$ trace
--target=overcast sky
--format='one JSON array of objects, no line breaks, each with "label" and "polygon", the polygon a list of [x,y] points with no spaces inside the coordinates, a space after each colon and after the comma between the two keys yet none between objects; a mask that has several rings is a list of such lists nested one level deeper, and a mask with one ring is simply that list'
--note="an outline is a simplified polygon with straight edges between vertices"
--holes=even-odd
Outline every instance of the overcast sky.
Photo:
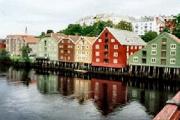
[{"label": "overcast sky", "polygon": [[68,25],[68,24],[73,23],[81,18],[85,16],[93,15],[101,13],[112,13],[120,15],[139,16],[148,15],[146,16],[153,15],[168,15],[180,13],[180,0],[0,0],[0,38],[4,38],[8,34],[20,34],[24,33],[26,25],[28,28],[28,33],[30,34],[39,35],[42,31],[46,31],[48,29],[53,29],[54,31],[58,31],[62,29]]}]

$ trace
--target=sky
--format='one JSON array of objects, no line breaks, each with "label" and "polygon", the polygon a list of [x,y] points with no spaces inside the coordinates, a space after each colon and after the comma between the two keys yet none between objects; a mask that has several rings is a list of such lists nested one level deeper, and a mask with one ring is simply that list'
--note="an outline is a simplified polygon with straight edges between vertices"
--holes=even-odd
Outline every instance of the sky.
[{"label": "sky", "polygon": [[119,15],[135,16],[139,16],[166,15],[175,15],[180,13],[180,0],[0,0],[0,38],[5,38],[9,34],[24,34],[27,25],[28,30],[28,34],[39,35],[42,31],[46,31],[48,29],[52,29],[56,32],[65,28],[69,24],[74,23],[81,18],[87,16],[99,14],[104,13],[113,13]]}]

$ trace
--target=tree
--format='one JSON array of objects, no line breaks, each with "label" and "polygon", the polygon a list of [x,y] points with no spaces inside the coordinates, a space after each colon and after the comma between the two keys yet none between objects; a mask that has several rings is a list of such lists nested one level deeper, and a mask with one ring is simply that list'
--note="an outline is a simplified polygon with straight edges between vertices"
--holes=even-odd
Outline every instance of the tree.
[{"label": "tree", "polygon": [[175,28],[172,33],[174,35],[179,38],[180,38],[180,24],[177,24]]},{"label": "tree", "polygon": [[119,29],[124,30],[132,31],[133,30],[132,25],[130,22],[122,21],[120,21],[116,26],[115,24],[115,28]]},{"label": "tree", "polygon": [[179,13],[176,17],[176,24],[174,30],[172,31],[172,35],[173,33],[176,37],[180,38],[180,15]]},{"label": "tree", "polygon": [[158,33],[157,35],[157,32],[151,31],[147,32],[146,31],[145,35],[141,36],[142,39],[146,42],[148,42],[152,40],[157,37]]},{"label": "tree", "polygon": [[81,35],[82,31],[82,28],[80,24],[69,24],[71,25],[67,25],[69,26],[64,30],[63,31],[64,34],[69,35]]},{"label": "tree", "polygon": [[45,32],[41,32],[41,35],[39,37],[41,38],[45,36]]},{"label": "tree", "polygon": [[54,33],[54,31],[49,29],[48,31],[47,29],[47,34]]},{"label": "tree", "polygon": [[10,60],[10,56],[8,52],[4,49],[0,49],[0,61],[3,61]]},{"label": "tree", "polygon": [[24,46],[19,50],[21,50],[21,54],[23,61],[24,59],[26,63],[27,62],[30,60],[29,57],[29,53],[33,50],[30,48],[29,47],[27,44],[26,46]]}]

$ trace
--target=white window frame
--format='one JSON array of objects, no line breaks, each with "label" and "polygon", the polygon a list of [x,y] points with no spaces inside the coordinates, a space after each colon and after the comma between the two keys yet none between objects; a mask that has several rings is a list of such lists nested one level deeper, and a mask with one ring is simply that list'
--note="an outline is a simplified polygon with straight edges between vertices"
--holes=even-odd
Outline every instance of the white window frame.
[{"label": "white window frame", "polygon": [[176,44],[170,44],[170,49],[176,49]]},{"label": "white window frame", "polygon": [[113,59],[113,63],[116,64],[118,63],[118,59]]},{"label": "white window frame", "polygon": [[118,57],[118,52],[114,52],[113,55],[114,57]]},{"label": "white window frame", "polygon": [[118,45],[114,45],[114,49],[118,49]]},{"label": "white window frame", "polygon": [[[170,50],[170,55],[172,56],[176,56],[176,50]],[[172,54],[172,52],[175,52],[175,54]]]},{"label": "white window frame", "polygon": [[151,63],[156,63],[156,58],[151,58]]},{"label": "white window frame", "polygon": [[[157,50],[151,50],[151,55],[157,55]],[[153,53],[154,52],[156,53]]]},{"label": "white window frame", "polygon": [[100,58],[96,58],[96,62],[100,62]]},{"label": "white window frame", "polygon": [[133,57],[133,62],[138,62],[138,57],[136,56]]},{"label": "white window frame", "polygon": [[100,56],[100,54],[97,50],[95,54],[96,56]]},{"label": "white window frame", "polygon": [[[174,64],[172,65],[176,64],[176,59],[174,58],[170,58],[170,64]],[[172,62],[173,61],[175,62]]]},{"label": "white window frame", "polygon": [[[153,49],[157,49],[157,44],[151,44],[151,48]],[[156,47],[153,47],[154,46]]]},{"label": "white window frame", "polygon": [[100,48],[99,44],[96,44],[95,47],[95,49],[100,49]]},{"label": "white window frame", "polygon": [[98,42],[102,42],[102,39],[98,39]]},{"label": "white window frame", "polygon": [[112,43],[115,42],[115,39],[112,38],[111,41]]}]

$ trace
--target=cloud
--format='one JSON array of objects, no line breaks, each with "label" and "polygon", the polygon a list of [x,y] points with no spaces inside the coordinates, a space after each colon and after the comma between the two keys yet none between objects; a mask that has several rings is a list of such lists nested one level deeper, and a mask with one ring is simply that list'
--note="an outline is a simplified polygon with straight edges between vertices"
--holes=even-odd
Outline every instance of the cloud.
[{"label": "cloud", "polygon": [[94,15],[100,13],[114,13],[120,15],[140,16],[143,15],[153,15],[166,14],[170,15],[173,14],[177,14],[180,10],[180,0],[0,0],[0,6],[1,4],[0,13],[0,24],[1,28],[0,33],[0,37],[4,37],[8,34],[19,33],[19,32],[23,33],[26,26],[28,26],[29,32],[30,34],[34,34],[38,35],[42,31],[49,29],[54,29],[56,32],[63,28],[70,23],[73,23],[79,19],[85,16]]}]

